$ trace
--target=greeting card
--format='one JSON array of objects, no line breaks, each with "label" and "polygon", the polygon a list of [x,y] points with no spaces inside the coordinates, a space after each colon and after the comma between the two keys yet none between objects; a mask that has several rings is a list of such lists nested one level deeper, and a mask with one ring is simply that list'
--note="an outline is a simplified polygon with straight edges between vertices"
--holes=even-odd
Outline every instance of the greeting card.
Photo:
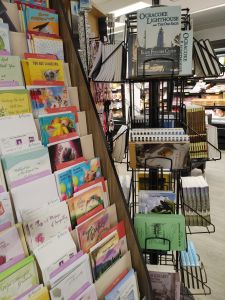
[{"label": "greeting card", "polygon": [[23,213],[22,215],[25,232],[30,249],[33,250],[37,247],[56,235],[59,232],[66,230],[71,230],[71,225],[70,218],[67,205],[64,201],[59,203],[53,204],[50,206]]},{"label": "greeting card", "polygon": [[30,94],[32,105],[33,112],[35,117],[38,117],[38,115],[46,114],[48,109],[62,107],[66,107],[71,105],[68,88],[64,86],[55,86],[53,87],[48,87],[42,88],[30,89]]},{"label": "greeting card", "polygon": [[0,56],[0,87],[13,87],[24,86],[23,80],[22,69],[21,71],[20,57],[18,56]]},{"label": "greeting card", "polygon": [[23,89],[24,90],[6,90],[0,91],[0,117],[5,116],[22,114],[31,112],[31,108],[29,95],[28,91]]},{"label": "greeting card", "polygon": [[1,193],[0,194],[0,232],[10,227],[14,224],[14,218],[11,204],[10,197],[8,192],[3,192]]},{"label": "greeting card", "polygon": [[68,206],[70,213],[72,225],[74,227],[79,219],[90,211],[97,207],[101,205],[101,206],[105,207],[105,196],[106,198],[104,187],[105,189],[104,182],[105,181],[101,182],[103,181],[96,183],[92,184],[88,184],[89,186],[80,190],[80,191],[76,192],[72,198],[68,200]]},{"label": "greeting card", "polygon": [[64,84],[64,74],[63,61],[59,60],[37,59],[29,59],[25,60],[22,60],[22,63],[24,74],[26,85],[30,86],[31,85],[36,86],[34,85],[43,86],[63,86]]},{"label": "greeting card", "polygon": [[42,144],[45,146],[50,143],[61,140],[71,138],[69,137],[74,137],[78,136],[77,120],[75,119],[75,115],[71,112],[67,111],[69,112],[61,112],[44,115],[39,116],[40,134],[41,132]]},{"label": "greeting card", "polygon": [[0,273],[0,298],[1,300],[6,299],[14,299],[22,294],[28,290],[38,285],[39,283],[38,275],[35,261],[33,256],[29,256],[10,268]]},{"label": "greeting card", "polygon": [[100,163],[100,159],[97,157],[92,159],[83,161],[65,169],[60,170],[55,172],[55,174],[58,190],[59,195],[61,200],[66,200],[72,198],[72,197],[74,193],[79,191],[82,186],[87,183],[92,182],[102,176]]},{"label": "greeting card", "polygon": [[83,161],[83,153],[82,151],[80,138],[70,138],[59,142],[48,144],[48,148],[52,169],[54,171],[61,168],[66,167],[73,164],[77,161],[78,163],[78,159],[82,159]]},{"label": "greeting card", "polygon": [[17,152],[15,153],[3,156],[2,161],[5,172],[6,178],[8,185],[8,187],[12,188],[26,183],[51,174],[51,167],[49,157],[48,150],[42,146],[40,147],[36,147],[30,150]]},{"label": "greeting card", "polygon": [[97,214],[79,225],[76,228],[77,233],[79,241],[80,247],[81,248],[83,252],[89,252],[90,248],[96,244],[97,242],[101,240],[102,236],[106,231],[110,229],[110,224],[109,215],[106,210],[102,210],[104,211],[101,211]]},{"label": "greeting card", "polygon": [[11,53],[9,38],[9,25],[6,23],[0,22],[0,55],[10,55]]},{"label": "greeting card", "polygon": [[17,228],[14,226],[10,228],[5,230],[0,233],[0,272],[2,272],[20,261],[25,258],[25,254],[24,251]]}]

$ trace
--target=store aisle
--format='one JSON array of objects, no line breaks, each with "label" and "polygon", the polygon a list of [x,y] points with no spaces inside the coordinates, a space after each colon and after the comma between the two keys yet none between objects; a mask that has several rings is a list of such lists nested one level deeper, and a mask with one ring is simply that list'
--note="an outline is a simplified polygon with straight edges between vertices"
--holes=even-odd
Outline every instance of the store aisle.
[{"label": "store aisle", "polygon": [[222,155],[222,160],[214,162],[208,162],[206,169],[206,179],[209,185],[210,190],[211,210],[211,216],[212,222],[216,228],[216,232],[212,234],[208,234],[196,235],[189,236],[190,239],[194,241],[199,254],[204,265],[207,273],[208,279],[208,284],[212,290],[212,295],[206,297],[204,296],[195,296],[195,300],[224,300],[225,298],[225,226],[225,150]]}]

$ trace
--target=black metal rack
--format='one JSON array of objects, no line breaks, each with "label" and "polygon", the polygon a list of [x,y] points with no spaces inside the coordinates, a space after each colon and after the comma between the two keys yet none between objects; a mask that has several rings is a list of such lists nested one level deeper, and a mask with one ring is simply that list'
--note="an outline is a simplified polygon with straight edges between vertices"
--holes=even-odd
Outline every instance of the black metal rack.
[{"label": "black metal rack", "polygon": [[[174,127],[182,127],[187,132],[188,126],[186,123],[186,108],[183,101],[185,96],[184,88],[188,78],[177,76],[174,72],[174,62],[170,58],[171,66],[171,74],[158,78],[155,76],[147,76],[145,73],[145,65],[150,60],[146,60],[144,63],[142,76],[134,76],[125,80],[129,84],[130,104],[129,112],[130,126],[130,130],[137,128],[153,128]],[[191,234],[211,233],[215,232],[215,226],[206,218],[198,212],[187,206],[183,199],[181,180],[181,176],[188,176],[193,167],[197,164],[201,165],[208,161],[221,159],[221,151],[209,142],[204,140],[209,145],[218,151],[218,157],[190,160],[189,167],[182,170],[173,170],[172,166],[166,170],[162,168],[147,168],[135,169],[131,169],[129,165],[129,158],[127,154],[127,170],[132,173],[130,198],[129,205],[129,210],[132,220],[138,211],[138,191],[141,189],[164,190],[174,191],[177,195],[176,208],[176,214],[182,213],[185,216],[187,208],[191,209],[193,213],[197,215],[208,224],[200,228],[198,227],[186,226],[186,235]],[[186,295],[211,295],[211,290],[207,283],[207,277],[203,263],[196,267],[185,268],[181,264],[180,255],[178,251],[171,251],[170,241],[164,238],[164,242],[168,247],[167,251],[153,250],[148,246],[152,239],[163,239],[156,236],[146,237],[143,253],[146,263],[173,266],[175,270],[180,272],[183,283],[182,293],[183,297]],[[137,35],[137,13],[132,13],[127,15],[126,28],[127,32],[126,39],[126,43],[131,36]],[[142,93],[143,107],[141,116],[136,113],[135,108],[135,84],[142,85]],[[189,9],[184,9],[182,12],[182,19],[183,29],[191,28]],[[201,135],[197,132],[194,133],[201,139]],[[159,57],[154,60],[163,60]],[[206,48],[204,48],[208,53],[212,57]]]},{"label": "black metal rack", "polygon": [[183,295],[205,295],[203,296],[211,295],[211,289],[207,284],[208,280],[207,278],[207,274],[204,266],[200,259],[198,255],[199,261],[199,266],[190,266],[186,267],[182,266],[180,268],[180,272],[183,284],[184,284]]}]

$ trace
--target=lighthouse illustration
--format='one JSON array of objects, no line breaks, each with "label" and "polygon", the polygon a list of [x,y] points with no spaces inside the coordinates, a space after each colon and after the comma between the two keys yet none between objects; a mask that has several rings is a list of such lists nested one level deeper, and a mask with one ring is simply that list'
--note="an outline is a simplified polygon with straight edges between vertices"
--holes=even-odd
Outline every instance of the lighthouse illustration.
[{"label": "lighthouse illustration", "polygon": [[157,42],[157,48],[163,48],[164,46],[164,32],[162,27],[161,27],[158,33]]}]

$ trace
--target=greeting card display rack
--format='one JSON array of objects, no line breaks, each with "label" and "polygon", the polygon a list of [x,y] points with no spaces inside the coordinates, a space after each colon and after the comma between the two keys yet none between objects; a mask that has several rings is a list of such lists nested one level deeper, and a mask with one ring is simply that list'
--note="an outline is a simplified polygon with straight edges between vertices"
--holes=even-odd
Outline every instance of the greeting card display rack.
[{"label": "greeting card display rack", "polygon": [[[201,135],[186,124],[186,107],[183,102],[185,94],[184,89],[187,77],[181,77],[174,74],[174,63],[173,59],[165,59],[171,62],[171,74],[164,76],[147,76],[145,73],[145,67],[146,63],[157,60],[163,61],[163,57],[159,57],[145,61],[143,65],[143,72],[142,76],[134,77],[127,79],[129,86],[130,97],[129,120],[129,130],[136,128],[151,128],[180,127],[184,128],[185,132],[190,129],[196,134],[201,142]],[[130,213],[132,220],[138,211],[138,192],[140,189],[149,190],[166,190],[176,192],[176,214],[182,213],[185,217],[185,209],[188,205],[184,203],[181,182],[181,177],[190,175],[191,170],[197,163],[201,164],[211,160],[217,160],[221,159],[221,151],[209,142],[205,142],[217,151],[218,156],[214,158],[197,158],[190,160],[187,168],[180,170],[173,170],[171,161],[171,168],[167,170],[159,167],[147,167],[147,158],[145,161],[145,167],[140,169],[132,169],[130,166],[129,156],[127,154],[127,170],[131,172],[131,187],[129,207]],[[176,271],[180,272],[181,277],[184,287],[182,290],[182,295],[211,295],[211,290],[207,283],[207,276],[204,266],[199,257],[199,266],[187,268],[182,266],[179,251],[171,251],[171,241],[167,239],[155,236],[150,236],[145,238],[145,248],[142,250],[146,263],[162,265],[172,265]],[[190,226],[186,226],[186,236],[190,234],[212,233],[215,232],[215,226],[195,210],[190,208],[193,214],[197,215],[205,221],[207,225],[201,229]],[[135,100],[134,85],[137,83],[142,84],[143,113],[139,117],[135,112]],[[128,40],[129,35],[137,34],[137,13],[132,13],[127,15],[126,27]],[[153,250],[148,246],[152,239],[157,239],[164,240],[164,245],[168,245],[167,251]],[[189,8],[182,10],[182,22],[184,30],[190,26],[190,21]]]},{"label": "greeting card display rack", "polygon": [[145,265],[130,216],[127,208],[126,203],[112,159],[109,153],[103,131],[91,93],[79,55],[74,43],[72,33],[69,25],[67,12],[69,11],[70,5],[70,1],[54,0],[51,2],[52,8],[56,9],[59,15],[59,20],[61,36],[63,37],[64,45],[65,57],[70,66],[72,84],[75,86],[79,86],[80,109],[86,111],[88,132],[93,135],[93,140],[95,152],[95,155],[101,158],[102,171],[104,175],[108,180],[109,184],[108,191],[109,189],[109,197],[111,200],[111,204],[115,203],[117,208],[118,216],[118,220],[124,220],[125,224],[128,247],[130,249],[132,258],[132,264],[137,273],[138,280],[141,297],[141,299],[153,299],[151,287],[147,269]]}]

